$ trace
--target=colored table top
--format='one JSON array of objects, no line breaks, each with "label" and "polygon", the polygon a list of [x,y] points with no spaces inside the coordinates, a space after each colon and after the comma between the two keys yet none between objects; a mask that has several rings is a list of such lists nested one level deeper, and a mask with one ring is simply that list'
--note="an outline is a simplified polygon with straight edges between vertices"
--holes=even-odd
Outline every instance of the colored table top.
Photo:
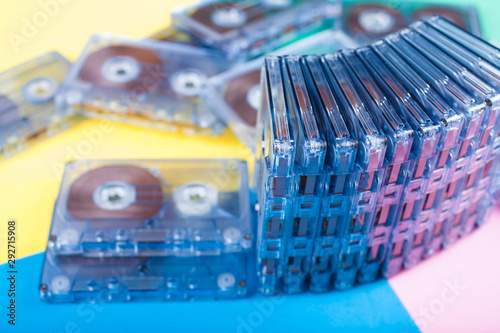
[{"label": "colored table top", "polygon": [[[227,129],[220,138],[193,137],[117,124],[104,125],[100,121],[88,120],[0,164],[0,257],[0,263],[5,263],[7,257],[6,244],[7,220],[16,219],[18,226],[17,258],[23,258],[18,261],[16,327],[7,324],[7,265],[0,265],[0,332],[75,332],[196,331],[205,330],[227,332],[325,331],[365,331],[369,329],[382,332],[469,332],[473,330],[488,332],[500,331],[500,318],[497,314],[500,303],[500,266],[497,261],[500,256],[500,210],[495,211],[486,225],[442,253],[391,279],[357,287],[348,291],[322,294],[282,295],[274,297],[254,296],[245,300],[211,302],[47,305],[38,298],[38,284],[53,206],[58,190],[64,161],[78,158],[187,158],[238,157],[252,161],[252,155]],[[5,3],[0,14],[0,27],[3,37],[0,41],[0,71],[51,50],[57,50],[74,61],[92,32],[109,31],[134,37],[148,36],[166,26],[173,6],[184,2],[177,0],[145,0],[136,2],[84,0],[25,0],[22,6],[17,3]],[[500,40],[500,30],[496,29],[499,5],[497,1],[476,0],[486,38]],[[467,3],[463,1],[443,1],[439,3]]]}]

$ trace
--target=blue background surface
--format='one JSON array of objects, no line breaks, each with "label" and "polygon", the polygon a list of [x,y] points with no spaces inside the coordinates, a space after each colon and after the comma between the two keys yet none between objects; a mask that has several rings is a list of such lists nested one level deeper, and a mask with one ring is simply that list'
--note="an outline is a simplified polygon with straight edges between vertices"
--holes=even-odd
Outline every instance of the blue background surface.
[{"label": "blue background surface", "polygon": [[[369,329],[374,332],[420,332],[386,280],[360,286],[348,291],[322,294],[281,295],[273,297],[256,296],[246,299],[231,301],[168,302],[145,303],[47,304],[40,300],[38,292],[38,283],[44,257],[43,253],[18,260],[16,265],[18,272],[17,291],[17,312],[18,324],[14,327],[5,323],[5,304],[1,306],[3,310],[0,331],[17,332],[36,332],[37,323],[44,329],[40,332],[67,333],[100,332],[136,332],[143,331],[180,332],[233,332],[242,333],[265,332],[338,332],[342,331],[357,332],[364,332]],[[7,265],[0,265],[0,276],[6,276]],[[7,279],[2,279],[0,286],[1,291],[7,290]]]}]

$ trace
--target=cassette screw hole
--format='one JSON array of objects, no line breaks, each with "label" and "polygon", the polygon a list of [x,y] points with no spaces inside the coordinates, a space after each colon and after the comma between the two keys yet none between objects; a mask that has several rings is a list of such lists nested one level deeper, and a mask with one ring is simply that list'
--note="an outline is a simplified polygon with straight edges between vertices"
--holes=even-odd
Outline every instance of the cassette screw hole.
[{"label": "cassette screw hole", "polygon": [[49,240],[53,242],[54,242],[58,239],[57,238],[55,235],[51,235],[53,236],[50,236]]},{"label": "cassette screw hole", "polygon": [[148,269],[145,265],[141,265],[139,268],[139,270],[140,272],[145,274],[148,273]]},{"label": "cassette screw hole", "polygon": [[238,286],[242,288],[246,286],[246,282],[244,281],[240,281],[238,284]]},{"label": "cassette screw hole", "polygon": [[46,284],[42,284],[40,287],[40,291],[47,291],[48,290],[48,286]]},{"label": "cassette screw hole", "polygon": [[488,106],[492,106],[492,102],[489,98],[488,100],[487,98],[486,103]]}]

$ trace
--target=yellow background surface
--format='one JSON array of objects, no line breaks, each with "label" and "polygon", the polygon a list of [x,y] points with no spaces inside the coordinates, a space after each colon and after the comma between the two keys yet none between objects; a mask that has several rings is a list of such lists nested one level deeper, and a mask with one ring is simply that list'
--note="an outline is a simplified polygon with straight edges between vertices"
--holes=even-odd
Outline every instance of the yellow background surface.
[{"label": "yellow background surface", "polygon": [[[5,244],[8,219],[17,219],[17,258],[45,250],[54,203],[59,189],[63,162],[77,158],[144,159],[237,157],[251,161],[252,155],[235,137],[228,129],[218,138],[195,137],[91,120],[88,120],[11,158],[0,161],[0,243]],[[92,33],[106,31],[138,38],[145,37],[167,26],[172,8],[177,5],[191,3],[177,0],[142,0],[138,1],[122,0],[43,0],[39,1],[31,0],[16,1],[12,0],[0,0],[0,72],[48,51],[57,50],[72,61],[76,59]],[[28,34],[23,29],[38,18],[40,27]],[[44,22],[43,18],[50,3],[53,15]],[[6,261],[6,250],[0,250],[0,262]]]}]

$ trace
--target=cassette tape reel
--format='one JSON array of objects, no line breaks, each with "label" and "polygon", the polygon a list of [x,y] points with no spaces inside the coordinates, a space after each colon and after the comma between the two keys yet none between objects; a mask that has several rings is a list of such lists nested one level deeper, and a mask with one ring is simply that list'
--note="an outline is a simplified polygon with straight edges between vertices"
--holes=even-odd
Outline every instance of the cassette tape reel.
[{"label": "cassette tape reel", "polygon": [[88,116],[106,118],[154,128],[176,130],[179,126],[189,132],[205,134],[219,134],[224,127],[209,109],[203,104],[198,96],[200,88],[208,78],[226,69],[226,60],[215,51],[180,44],[149,40],[135,41],[106,34],[93,36],[82,54],[68,75],[57,98],[58,105],[62,108],[83,109]]},{"label": "cassette tape reel", "polygon": [[71,162],[66,168],[59,198],[56,203],[48,246],[56,253],[65,255],[76,254],[87,256],[137,255],[180,256],[214,255],[223,252],[249,251],[253,239],[251,223],[246,163],[235,160],[180,160],[176,161],[119,161],[115,162],[93,161]]},{"label": "cassette tape reel", "polygon": [[74,120],[71,113],[56,110],[54,103],[54,98],[64,77],[70,66],[69,62],[58,53],[48,53],[20,65],[0,74],[0,156],[7,157],[25,148],[37,139],[47,135],[52,135],[65,128]]}]

